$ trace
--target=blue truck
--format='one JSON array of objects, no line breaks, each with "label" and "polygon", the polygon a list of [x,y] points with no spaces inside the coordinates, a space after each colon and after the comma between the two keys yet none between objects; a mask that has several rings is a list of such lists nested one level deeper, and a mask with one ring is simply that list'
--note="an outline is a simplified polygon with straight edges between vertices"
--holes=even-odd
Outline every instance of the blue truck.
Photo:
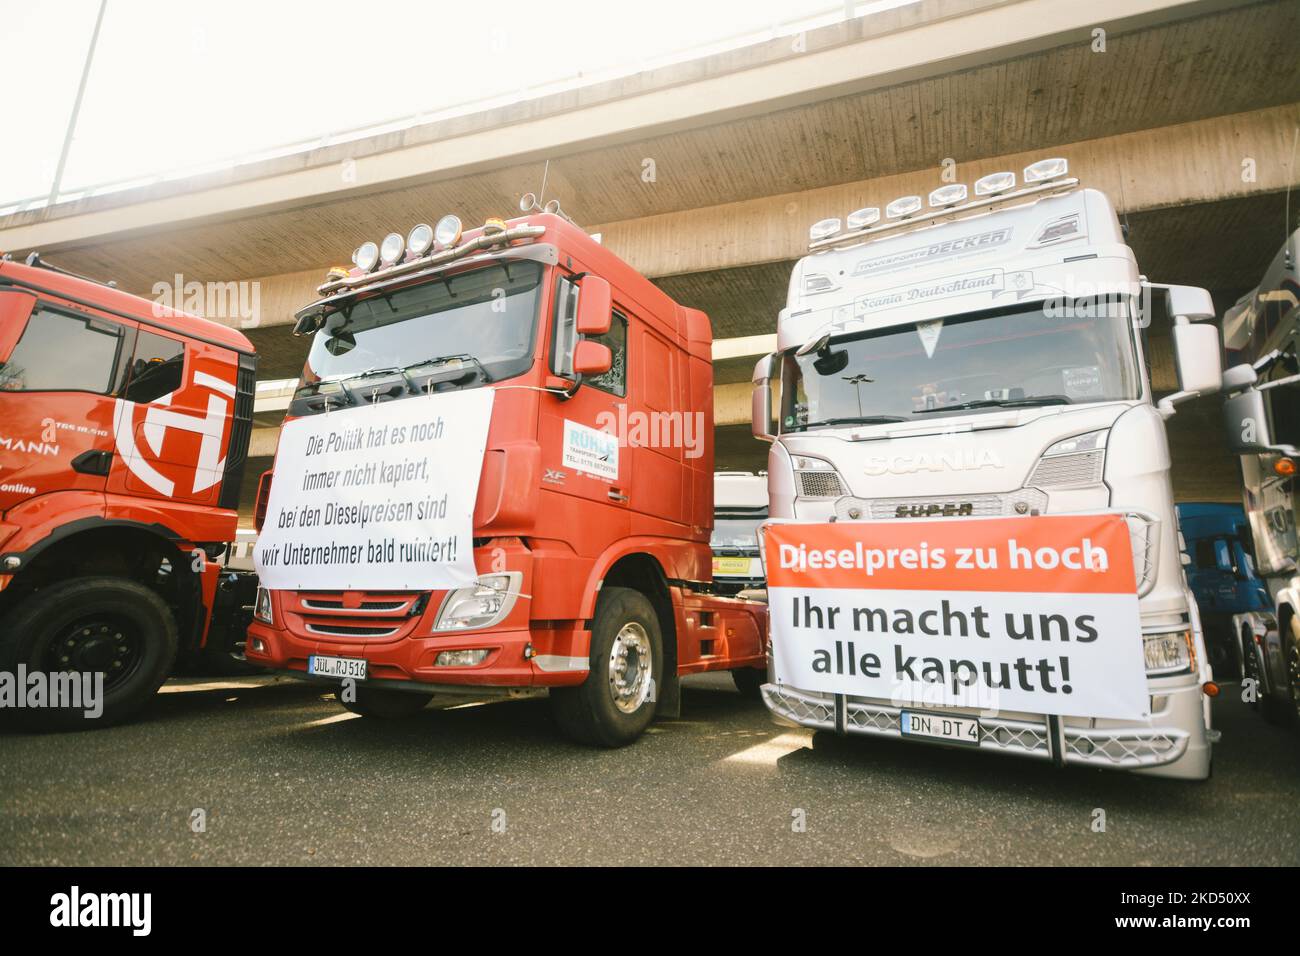
[{"label": "blue truck", "polygon": [[1177,510],[1185,557],[1184,564],[1188,581],[1199,609],[1207,647],[1216,678],[1223,679],[1243,676],[1241,650],[1237,645],[1234,617],[1252,612],[1271,612],[1273,603],[1264,581],[1256,573],[1248,524],[1242,505],[1197,502],[1177,504]]}]

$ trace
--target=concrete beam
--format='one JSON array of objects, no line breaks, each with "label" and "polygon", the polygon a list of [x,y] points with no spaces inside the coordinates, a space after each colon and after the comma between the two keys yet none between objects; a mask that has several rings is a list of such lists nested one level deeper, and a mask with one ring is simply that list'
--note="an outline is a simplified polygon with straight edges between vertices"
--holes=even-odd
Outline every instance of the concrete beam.
[{"label": "concrete beam", "polygon": [[1038,0],[925,0],[916,4],[656,71],[513,105],[450,118],[403,131],[226,170],[210,175],[80,200],[10,216],[0,226],[0,247],[54,249],[245,216],[497,169],[504,166],[668,134],[863,91],[881,89],[1038,52],[1087,37],[1099,23],[1116,32],[1167,23],[1243,4],[1241,0]]},{"label": "concrete beam", "polygon": [[[1294,131],[1300,123],[1300,104],[1289,105],[1060,146],[1050,152],[1070,159],[1072,172],[1086,184],[1108,193],[1121,211],[1133,213],[1275,193],[1300,184],[1300,172],[1291,159]],[[655,278],[743,268],[794,260],[807,252],[807,227],[815,221],[908,194],[925,195],[941,182],[938,169],[928,170],[600,225],[604,243],[645,274]],[[318,270],[256,278],[260,308],[253,319],[221,314],[207,316],[246,329],[290,324],[294,311],[313,300],[328,264]],[[957,178],[969,184],[986,173],[1007,169],[1018,171],[1046,154],[1039,152],[958,161]]]}]

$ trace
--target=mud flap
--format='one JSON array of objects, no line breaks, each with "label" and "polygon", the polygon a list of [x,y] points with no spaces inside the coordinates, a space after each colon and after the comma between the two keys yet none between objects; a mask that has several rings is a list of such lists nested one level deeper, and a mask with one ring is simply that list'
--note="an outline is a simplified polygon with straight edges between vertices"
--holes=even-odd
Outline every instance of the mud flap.
[{"label": "mud flap", "polygon": [[656,708],[655,713],[657,718],[678,719],[681,715],[681,689],[680,678],[676,673],[666,676],[662,683],[656,685],[655,690],[656,698]]}]

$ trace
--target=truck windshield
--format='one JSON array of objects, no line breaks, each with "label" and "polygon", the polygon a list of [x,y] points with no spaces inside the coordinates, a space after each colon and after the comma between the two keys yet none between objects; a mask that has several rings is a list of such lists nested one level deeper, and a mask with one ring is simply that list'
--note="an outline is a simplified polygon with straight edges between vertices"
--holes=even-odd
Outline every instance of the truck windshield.
[{"label": "truck windshield", "polygon": [[816,351],[798,357],[792,349],[782,356],[781,427],[784,432],[838,424],[874,424],[989,411],[1004,408],[1138,399],[1141,389],[1127,310],[1114,306],[1045,309],[1041,303],[1026,307],[829,337]]},{"label": "truck windshield", "polygon": [[758,551],[757,528],[766,518],[766,513],[751,516],[731,517],[716,516],[710,543],[712,550],[734,549]]},{"label": "truck windshield", "polygon": [[365,299],[329,315],[314,337],[290,412],[299,415],[362,402],[379,401],[448,388],[473,387],[523,374],[532,362],[543,266],[535,262],[501,262]]}]

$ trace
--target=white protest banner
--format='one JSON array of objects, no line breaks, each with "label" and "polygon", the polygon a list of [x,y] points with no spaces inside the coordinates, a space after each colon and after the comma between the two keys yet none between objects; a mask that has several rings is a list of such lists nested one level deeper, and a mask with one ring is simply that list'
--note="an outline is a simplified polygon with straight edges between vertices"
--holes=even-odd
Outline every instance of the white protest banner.
[{"label": "white protest banner", "polygon": [[845,522],[826,524],[773,523],[765,528],[765,553],[776,681],[799,689],[856,695],[900,704],[972,707],[980,710],[1130,719],[1149,718],[1149,702],[1129,530],[1122,515],[1101,515],[919,521]]},{"label": "white protest banner", "polygon": [[287,422],[281,433],[266,517],[254,554],[262,586],[273,589],[370,590],[433,590],[454,588],[472,582],[476,575],[472,551],[472,520],[494,397],[491,389],[474,389],[337,411]]}]

